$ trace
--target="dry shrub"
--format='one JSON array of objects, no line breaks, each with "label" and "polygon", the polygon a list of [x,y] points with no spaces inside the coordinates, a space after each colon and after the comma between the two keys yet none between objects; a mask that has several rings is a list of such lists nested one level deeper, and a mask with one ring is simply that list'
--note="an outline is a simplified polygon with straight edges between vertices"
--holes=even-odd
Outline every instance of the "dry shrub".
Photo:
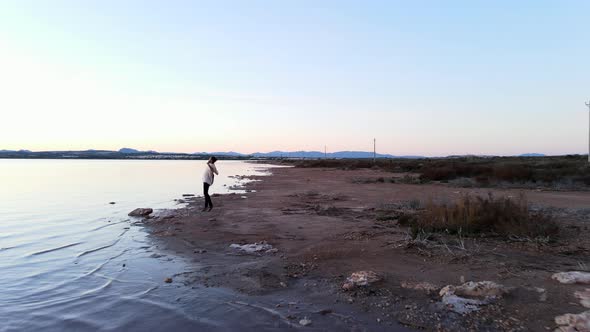
[{"label": "dry shrub", "polygon": [[453,179],[457,177],[456,171],[453,167],[445,166],[440,167],[425,167],[422,171],[420,178],[423,181],[439,181]]},{"label": "dry shrub", "polygon": [[415,230],[422,230],[428,232],[438,232],[443,231],[455,234],[471,235],[476,234],[494,234],[508,237],[512,236],[533,238],[542,237],[553,237],[557,236],[559,229],[552,216],[541,211],[535,212],[530,211],[525,196],[521,195],[517,201],[506,197],[495,198],[491,193],[488,197],[472,196],[464,196],[456,202],[451,204],[436,204],[431,202],[426,205],[424,211],[418,219],[412,226]]},{"label": "dry shrub", "polygon": [[499,185],[504,183],[521,184],[549,185],[581,189],[590,185],[590,167],[587,162],[587,156],[557,156],[552,157],[459,157],[420,159],[377,159],[375,163],[370,159],[325,159],[287,160],[283,162],[302,167],[322,167],[343,169],[348,170],[373,168],[397,173],[402,172],[418,173],[420,183],[427,183],[431,181],[449,181],[462,178],[470,178],[483,185]]},{"label": "dry shrub", "polygon": [[499,165],[495,167],[493,172],[494,178],[500,181],[511,182],[525,182],[529,181],[534,180],[533,171],[525,165],[511,164],[513,165]]}]

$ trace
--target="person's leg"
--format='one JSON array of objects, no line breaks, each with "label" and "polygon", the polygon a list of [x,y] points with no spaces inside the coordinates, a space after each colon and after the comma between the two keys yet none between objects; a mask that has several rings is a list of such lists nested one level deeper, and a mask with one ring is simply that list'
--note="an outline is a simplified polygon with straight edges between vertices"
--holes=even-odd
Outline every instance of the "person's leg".
[{"label": "person's leg", "polygon": [[210,196],[208,191],[210,186],[211,185],[207,184],[207,194],[206,198],[208,202],[209,210],[210,212],[213,208],[213,204],[212,201],[211,196]]},{"label": "person's leg", "polygon": [[203,183],[203,189],[205,200],[205,205],[204,210],[208,208],[210,205],[211,200],[210,196],[208,192],[209,190],[209,186],[211,186],[207,183]]}]

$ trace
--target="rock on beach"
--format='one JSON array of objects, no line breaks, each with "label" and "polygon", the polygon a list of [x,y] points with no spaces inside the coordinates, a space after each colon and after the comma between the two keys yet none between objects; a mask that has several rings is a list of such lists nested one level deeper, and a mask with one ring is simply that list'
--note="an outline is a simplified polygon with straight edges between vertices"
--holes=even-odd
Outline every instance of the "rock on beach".
[{"label": "rock on beach", "polygon": [[348,277],[346,282],[341,286],[345,290],[349,290],[359,286],[368,286],[382,280],[382,277],[376,273],[372,271],[358,271],[353,273]]},{"label": "rock on beach", "polygon": [[139,217],[143,216],[147,216],[153,213],[153,209],[149,208],[137,208],[129,213],[128,216],[135,216]]}]

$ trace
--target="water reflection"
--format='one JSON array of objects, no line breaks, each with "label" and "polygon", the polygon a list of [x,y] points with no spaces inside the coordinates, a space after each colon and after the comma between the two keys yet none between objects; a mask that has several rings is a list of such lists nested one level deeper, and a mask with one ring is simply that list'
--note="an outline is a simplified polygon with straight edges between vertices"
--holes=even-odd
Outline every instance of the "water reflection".
[{"label": "water reflection", "polygon": [[[1,160],[0,165],[0,278],[0,330],[7,331],[42,330],[143,330],[155,326],[160,330],[175,326],[186,329],[218,326],[218,322],[187,315],[181,305],[174,303],[175,296],[180,297],[184,294],[176,286],[162,284],[164,278],[183,271],[186,265],[180,258],[162,255],[147,237],[144,229],[130,222],[126,214],[135,207],[169,208],[175,205],[174,199],[186,193],[198,193],[204,161],[110,161],[56,160]],[[220,174],[211,193],[225,193],[237,181],[228,176],[260,174],[267,168],[263,165],[219,161]]]}]

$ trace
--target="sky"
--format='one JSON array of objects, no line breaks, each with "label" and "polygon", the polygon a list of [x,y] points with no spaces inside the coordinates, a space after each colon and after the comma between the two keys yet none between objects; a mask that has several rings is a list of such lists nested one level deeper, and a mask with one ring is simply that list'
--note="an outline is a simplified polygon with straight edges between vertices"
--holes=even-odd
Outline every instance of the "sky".
[{"label": "sky", "polygon": [[511,155],[532,152],[550,154],[588,153],[588,110],[583,103],[590,98],[590,1],[319,1],[223,1],[79,0],[65,1],[4,0],[0,2],[0,149],[65,150],[133,148],[166,152],[228,151],[251,152],[310,150],[372,150],[375,137],[378,152],[399,155],[441,156],[455,154],[484,154]]}]

